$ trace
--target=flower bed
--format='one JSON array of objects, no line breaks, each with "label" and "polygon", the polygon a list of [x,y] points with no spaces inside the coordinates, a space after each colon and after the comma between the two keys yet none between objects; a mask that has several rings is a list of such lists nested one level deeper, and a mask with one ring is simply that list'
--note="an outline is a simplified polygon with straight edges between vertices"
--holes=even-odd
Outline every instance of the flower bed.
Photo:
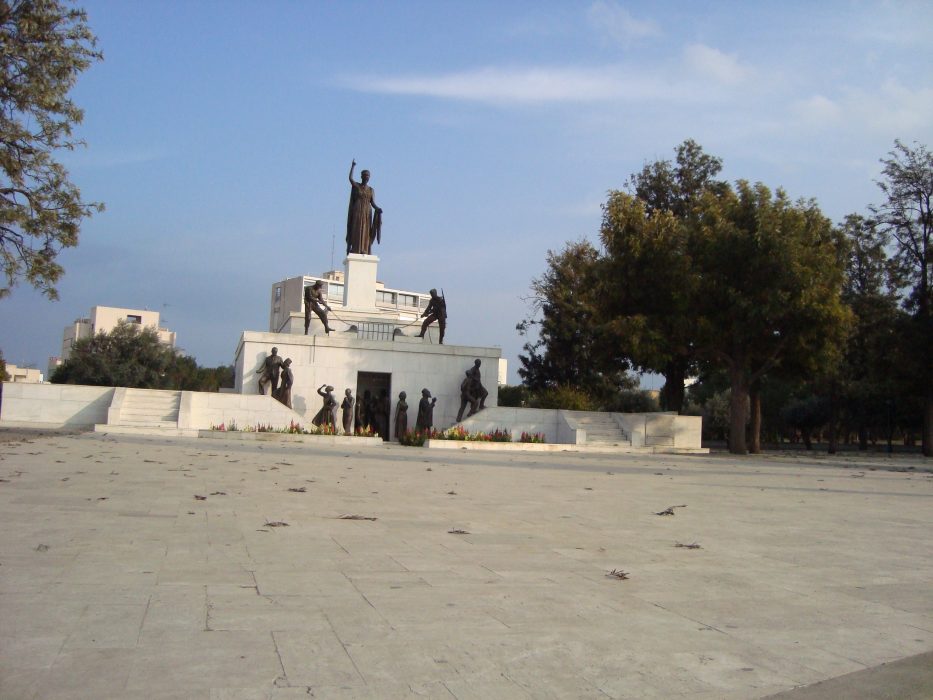
[{"label": "flower bed", "polygon": [[510,431],[498,428],[489,432],[468,432],[463,427],[458,425],[442,431],[433,430],[423,431],[408,431],[399,439],[400,444],[408,446],[423,446],[426,440],[438,440],[472,442],[499,442],[504,443],[511,442],[512,436]]},{"label": "flower bed", "polygon": [[[239,427],[233,419],[231,421],[217,425],[212,424],[210,430],[215,432],[236,433],[270,433],[300,435],[334,436],[341,435],[334,426],[326,424],[319,426],[312,425],[307,428],[294,421],[290,421],[289,426],[277,428],[269,424],[257,424],[253,426]],[[368,438],[377,437],[370,427],[363,429],[358,429],[354,435],[347,435],[344,437],[363,437]]]}]

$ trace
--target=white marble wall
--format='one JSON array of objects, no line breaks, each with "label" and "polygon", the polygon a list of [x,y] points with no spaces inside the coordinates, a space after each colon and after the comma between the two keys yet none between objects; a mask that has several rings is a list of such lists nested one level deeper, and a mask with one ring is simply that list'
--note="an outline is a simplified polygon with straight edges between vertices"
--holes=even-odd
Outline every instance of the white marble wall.
[{"label": "white marble wall", "polygon": [[179,429],[206,429],[223,424],[228,427],[234,422],[239,428],[254,427],[259,424],[270,425],[276,429],[286,427],[293,421],[302,424],[305,428],[309,427],[309,421],[269,396],[210,393],[182,391],[178,425]]},{"label": "white marble wall", "polygon": [[115,388],[58,384],[3,383],[0,407],[0,423],[5,425],[28,424],[44,425],[50,427],[87,427],[99,423],[105,423]]}]

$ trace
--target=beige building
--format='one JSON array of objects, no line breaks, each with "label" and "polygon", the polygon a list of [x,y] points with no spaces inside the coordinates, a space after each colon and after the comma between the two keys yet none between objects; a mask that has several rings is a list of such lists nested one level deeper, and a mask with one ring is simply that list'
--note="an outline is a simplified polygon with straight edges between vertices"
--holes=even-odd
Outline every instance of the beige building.
[{"label": "beige building", "polygon": [[44,379],[42,372],[35,368],[20,367],[9,363],[6,366],[6,371],[11,377],[10,381],[18,383],[42,383]]},{"label": "beige building", "polygon": [[160,326],[160,313],[155,311],[133,309],[117,307],[95,306],[91,310],[89,317],[76,319],[74,323],[64,328],[61,355],[61,361],[68,359],[71,349],[76,341],[91,337],[100,332],[111,332],[121,321],[132,324],[137,324],[145,328],[150,328],[156,331],[161,342],[170,347],[176,347],[176,333]]}]

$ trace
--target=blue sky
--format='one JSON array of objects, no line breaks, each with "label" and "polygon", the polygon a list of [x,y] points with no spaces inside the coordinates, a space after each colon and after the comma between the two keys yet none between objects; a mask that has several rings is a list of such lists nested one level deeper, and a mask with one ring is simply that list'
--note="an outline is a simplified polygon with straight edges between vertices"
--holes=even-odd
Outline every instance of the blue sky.
[{"label": "blue sky", "polygon": [[83,2],[106,58],[82,76],[72,95],[86,113],[79,131],[89,146],[61,157],[86,199],[105,202],[107,210],[84,224],[79,247],[62,253],[61,301],[51,302],[21,283],[0,305],[0,345],[8,362],[46,367],[47,356],[59,353],[62,328],[97,304],[158,309],[184,349],[204,365],[230,363],[242,330],[266,330],[270,286],[283,277],[329,270],[333,236],[340,267],[350,160],[371,171],[377,202],[385,209],[379,278],[389,286],[410,289],[444,288],[448,302],[448,343],[502,346],[513,382],[523,341],[513,328],[526,314],[529,282],[544,270],[546,252],[583,237],[596,241],[604,198],[647,161],[672,157],[674,147],[688,137],[725,161],[723,175],[784,187],[792,197],[814,197],[835,222],[879,199],[875,180],[895,138],[933,145],[933,50],[928,39],[933,4],[903,2],[500,2],[105,2]]}]

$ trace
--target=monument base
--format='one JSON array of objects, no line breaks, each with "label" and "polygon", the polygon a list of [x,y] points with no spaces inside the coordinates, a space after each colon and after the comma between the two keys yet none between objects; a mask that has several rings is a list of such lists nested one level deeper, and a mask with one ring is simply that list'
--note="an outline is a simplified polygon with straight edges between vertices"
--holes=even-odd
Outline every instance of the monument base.
[{"label": "monument base", "polygon": [[343,305],[346,310],[373,312],[377,310],[376,304],[377,272],[379,258],[374,255],[366,255],[350,253],[344,261],[345,271],[345,280]]},{"label": "monument base", "polygon": [[291,393],[293,410],[309,420],[317,413],[323,402],[317,391],[322,385],[332,385],[338,403],[342,401],[345,389],[349,388],[358,402],[367,390],[376,399],[384,394],[389,398],[390,435],[394,433],[394,416],[399,392],[406,391],[408,408],[408,426],[414,429],[422,389],[426,388],[438,399],[434,412],[434,428],[445,428],[454,424],[460,405],[460,386],[466,371],[472,367],[475,359],[480,359],[483,384],[489,393],[485,405],[496,406],[498,391],[497,375],[501,348],[430,344],[427,340],[406,338],[400,342],[362,339],[355,334],[301,335],[244,331],[238,343],[235,360],[236,390],[242,394],[258,394],[258,370],[274,346],[283,359],[290,358],[294,382]]}]

